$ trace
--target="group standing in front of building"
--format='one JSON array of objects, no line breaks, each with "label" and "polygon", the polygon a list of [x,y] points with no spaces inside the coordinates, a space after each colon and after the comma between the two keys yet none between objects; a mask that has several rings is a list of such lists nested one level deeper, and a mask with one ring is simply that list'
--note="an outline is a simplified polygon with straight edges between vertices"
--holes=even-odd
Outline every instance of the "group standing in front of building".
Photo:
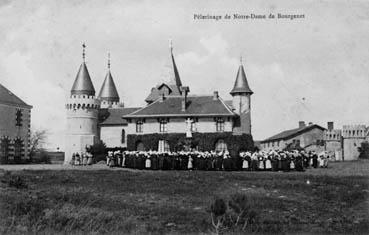
[{"label": "group standing in front of building", "polygon": [[[147,105],[139,108],[125,108],[120,100],[111,72],[109,58],[108,71],[98,96],[95,98],[95,90],[90,77],[85,60],[85,46],[83,46],[83,60],[71,90],[71,93],[66,105],[67,111],[67,127],[65,163],[70,163],[72,156],[74,152],[83,152],[85,148],[101,140],[110,148],[115,147],[126,148],[130,151],[146,151],[153,148],[149,145],[150,135],[155,134],[163,135],[162,139],[157,140],[155,151],[169,151],[175,146],[168,146],[167,139],[178,134],[183,134],[186,138],[191,139],[193,134],[208,136],[216,136],[221,132],[227,137],[235,139],[248,137],[251,141],[240,142],[240,149],[252,150],[253,146],[251,134],[251,97],[253,93],[249,86],[241,60],[231,94],[232,100],[227,101],[222,99],[217,91],[209,95],[189,95],[190,88],[182,84],[173,53],[173,48],[171,44],[169,60],[165,67],[167,72],[158,80],[165,81],[152,88],[146,100]],[[219,147],[210,145],[202,142],[201,150],[206,151],[212,151]],[[217,142],[221,144],[224,151],[231,147],[226,146],[224,139],[220,138]]]}]

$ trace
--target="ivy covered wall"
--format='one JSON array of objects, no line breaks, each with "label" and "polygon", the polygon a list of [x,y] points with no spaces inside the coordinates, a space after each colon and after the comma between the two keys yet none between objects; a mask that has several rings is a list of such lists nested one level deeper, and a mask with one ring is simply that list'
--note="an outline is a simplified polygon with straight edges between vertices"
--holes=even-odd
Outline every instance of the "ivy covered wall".
[{"label": "ivy covered wall", "polygon": [[219,139],[223,139],[226,144],[229,151],[232,156],[237,156],[240,151],[254,150],[254,143],[251,135],[244,134],[242,135],[235,135],[231,132],[222,132],[220,133],[193,133],[192,136],[191,141],[187,140],[185,133],[165,133],[161,134],[157,133],[140,135],[132,134],[127,135],[127,149],[130,151],[135,151],[138,143],[140,142],[143,144],[145,151],[152,150],[158,150],[158,144],[159,140],[164,140],[168,141],[171,151],[179,151],[184,149],[184,145],[190,142],[192,147],[196,147],[200,151],[208,151],[215,150],[215,145]]}]

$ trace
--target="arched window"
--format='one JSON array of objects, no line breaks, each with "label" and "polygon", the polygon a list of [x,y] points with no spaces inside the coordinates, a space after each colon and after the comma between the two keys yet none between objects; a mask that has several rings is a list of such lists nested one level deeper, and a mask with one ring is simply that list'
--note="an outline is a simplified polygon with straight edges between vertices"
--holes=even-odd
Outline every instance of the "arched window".
[{"label": "arched window", "polygon": [[136,151],[145,151],[144,144],[143,145],[142,141],[137,141],[136,144]]},{"label": "arched window", "polygon": [[161,152],[170,151],[170,147],[168,141],[166,140],[159,140],[158,145],[158,151]]},{"label": "arched window", "polygon": [[121,134],[121,142],[122,144],[125,143],[125,131],[126,130],[122,129]]},{"label": "arched window", "polygon": [[216,143],[215,146],[215,150],[218,151],[226,151],[227,149],[227,145],[223,139],[219,139]]}]

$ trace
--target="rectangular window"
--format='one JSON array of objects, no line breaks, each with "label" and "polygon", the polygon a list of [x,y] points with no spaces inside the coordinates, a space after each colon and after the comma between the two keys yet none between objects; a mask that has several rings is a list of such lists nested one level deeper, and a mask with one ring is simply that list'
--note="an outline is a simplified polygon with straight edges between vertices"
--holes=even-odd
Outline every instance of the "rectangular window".
[{"label": "rectangular window", "polygon": [[126,130],[122,129],[121,136],[121,142],[122,144],[125,143],[125,131]]},{"label": "rectangular window", "polygon": [[22,120],[23,122],[22,117],[23,116],[22,111],[21,109],[17,109],[16,114],[16,126],[20,126],[18,127],[22,126]]},{"label": "rectangular window", "polygon": [[217,118],[216,121],[216,131],[219,132],[224,132],[224,125],[225,127],[224,119],[222,118]]},{"label": "rectangular window", "polygon": [[136,123],[136,132],[138,133],[142,133],[143,131],[143,121],[142,120],[138,120]]},{"label": "rectangular window", "polygon": [[167,132],[167,121],[165,120],[160,120],[159,125],[159,132],[163,133]]}]

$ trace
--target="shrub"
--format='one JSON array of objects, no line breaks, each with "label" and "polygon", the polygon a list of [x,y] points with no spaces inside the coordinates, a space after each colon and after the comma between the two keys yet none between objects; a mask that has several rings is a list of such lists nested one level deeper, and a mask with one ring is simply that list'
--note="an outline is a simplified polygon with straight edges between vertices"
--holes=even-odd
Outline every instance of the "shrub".
[{"label": "shrub", "polygon": [[26,183],[22,177],[13,175],[8,171],[6,171],[2,179],[1,178],[1,182],[7,185],[9,186],[7,187],[13,187],[19,189],[23,189],[28,187],[27,183]]},{"label": "shrub", "polygon": [[211,205],[210,209],[211,213],[211,218],[212,224],[215,230],[215,234],[219,234],[220,230],[223,225],[223,223],[225,218],[225,214],[227,210],[227,206],[224,200],[220,198],[217,198]]},{"label": "shrub", "polygon": [[106,152],[106,145],[103,141],[99,140],[98,142],[93,145],[89,146],[91,147],[86,148],[86,151],[89,152],[95,156],[96,155],[101,154],[105,154]]},{"label": "shrub", "polygon": [[217,235],[223,229],[232,230],[236,232],[243,232],[247,230],[252,230],[252,226],[258,222],[258,215],[251,207],[252,204],[247,196],[243,194],[235,194],[230,197],[227,204],[224,199],[218,198],[212,203],[210,208],[212,224]]},{"label": "shrub", "polygon": [[360,147],[358,147],[358,151],[360,152],[359,157],[360,158],[365,159],[369,159],[369,142],[367,141],[363,142],[362,142]]}]

